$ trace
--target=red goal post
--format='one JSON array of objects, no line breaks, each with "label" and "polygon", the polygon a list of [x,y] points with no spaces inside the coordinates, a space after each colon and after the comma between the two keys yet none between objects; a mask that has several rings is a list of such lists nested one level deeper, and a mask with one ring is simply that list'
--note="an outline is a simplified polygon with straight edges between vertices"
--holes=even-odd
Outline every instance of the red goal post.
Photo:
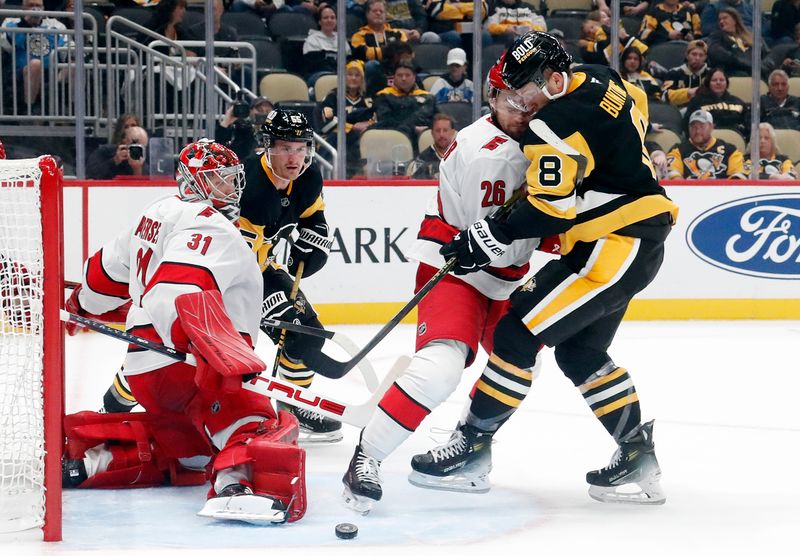
[{"label": "red goal post", "polygon": [[63,219],[62,172],[52,156],[43,156],[36,159],[16,160],[0,160],[0,532],[11,532],[40,527],[45,541],[61,541],[61,482],[62,420],[64,408],[64,337],[59,311],[63,304]]}]

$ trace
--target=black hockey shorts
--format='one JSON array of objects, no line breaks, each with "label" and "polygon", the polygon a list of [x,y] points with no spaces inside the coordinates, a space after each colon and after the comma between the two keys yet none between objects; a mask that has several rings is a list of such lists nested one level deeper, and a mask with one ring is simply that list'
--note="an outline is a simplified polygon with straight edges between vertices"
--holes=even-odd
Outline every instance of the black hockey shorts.
[{"label": "black hockey shorts", "polygon": [[[321,349],[325,339],[305,334],[288,332],[286,336],[285,350],[288,355],[294,358],[299,358],[308,349]],[[264,284],[263,294],[264,298],[278,291],[283,291],[287,299],[289,299],[293,284],[293,278],[284,271],[272,268],[268,268],[263,274]],[[292,313],[284,316],[293,321],[297,320],[303,325],[318,328],[323,328],[315,310],[302,291],[298,290]],[[264,330],[276,344],[281,333],[272,329]]]}]

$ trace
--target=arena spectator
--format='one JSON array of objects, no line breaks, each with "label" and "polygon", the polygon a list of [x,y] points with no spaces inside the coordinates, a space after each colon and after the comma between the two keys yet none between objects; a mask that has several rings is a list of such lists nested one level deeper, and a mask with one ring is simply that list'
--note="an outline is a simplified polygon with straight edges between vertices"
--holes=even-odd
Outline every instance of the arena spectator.
[{"label": "arena spectator", "polygon": [[229,10],[232,12],[251,12],[267,20],[278,8],[282,8],[284,4],[283,0],[233,0]]},{"label": "arena spectator", "polygon": [[739,179],[745,179],[743,160],[743,154],[732,145],[713,136],[714,126],[714,119],[710,112],[703,110],[697,110],[689,116],[689,139],[682,142],[668,153],[669,179],[720,179],[724,178]]},{"label": "arena spectator", "polygon": [[[310,30],[303,46],[303,67],[308,82],[311,86],[320,75],[327,73],[335,73],[337,66],[338,39],[336,34],[337,26],[337,14],[333,7],[327,4],[322,4],[317,14],[317,20],[320,28]],[[351,53],[350,45],[346,44],[346,53],[349,57]]]},{"label": "arena spectator", "polygon": [[[151,30],[172,40],[189,40],[190,38],[183,23],[187,7],[187,0],[161,0],[154,9],[153,15],[147,27]],[[146,37],[141,41],[146,44],[150,42],[150,37]]]},{"label": "arena spectator", "polygon": [[[761,123],[759,126],[759,160],[758,179],[789,180],[793,180],[797,179],[797,175],[794,169],[793,161],[784,155],[780,154],[774,128],[769,123]],[[748,174],[751,172],[752,166],[751,160],[748,158],[745,164]]]},{"label": "arena spectator", "polygon": [[373,97],[381,90],[392,84],[395,70],[398,64],[402,62],[410,64],[416,68],[415,57],[415,53],[412,45],[408,42],[392,41],[383,48],[383,58],[380,62],[370,61],[365,64],[366,88],[366,93],[368,97]]},{"label": "arena spectator", "polygon": [[243,101],[238,101],[240,108],[236,107],[237,103],[233,103],[226,111],[222,119],[215,125],[215,141],[230,147],[242,161],[250,156],[258,146],[254,133],[264,121],[267,114],[273,110],[274,104],[266,97],[257,97],[250,102],[247,116],[238,116],[239,110],[247,109],[247,105],[242,106]]},{"label": "arena spectator", "polygon": [[643,69],[644,61],[644,56],[636,47],[630,46],[623,51],[621,59],[622,63],[620,70],[623,78],[644,90],[650,100],[661,101],[661,85],[654,77]]},{"label": "arena spectator", "polygon": [[134,126],[126,129],[121,141],[117,144],[110,144],[99,147],[89,158],[86,167],[86,176],[90,179],[111,179],[117,176],[139,176],[146,175],[147,171],[145,166],[148,137],[146,132],[143,128]]},{"label": "arena spectator", "polygon": [[775,129],[793,129],[800,130],[800,98],[789,94],[789,88],[788,75],[783,70],[777,69],[770,74],[768,82],[768,93],[761,96],[760,105],[760,121],[768,123]]},{"label": "arena spectator", "polygon": [[[359,157],[358,143],[362,133],[371,127],[375,118],[373,99],[365,95],[365,80],[364,63],[360,60],[353,60],[347,63],[345,77],[346,93],[345,108],[347,115],[347,119],[345,127],[347,144],[347,168],[350,175],[357,169]],[[322,133],[326,135],[326,140],[332,144],[336,145],[338,89],[333,89],[326,96],[322,103],[321,111],[323,123]]]},{"label": "arena spectator", "polygon": [[703,36],[708,36],[719,29],[718,20],[719,13],[726,8],[737,12],[744,27],[748,30],[752,30],[753,14],[752,3],[748,0],[711,0],[702,10],[698,10],[701,15],[701,28]]},{"label": "arena spectator", "polygon": [[685,63],[680,66],[670,69],[664,77],[662,88],[663,94],[667,102],[679,107],[685,106],[694,97],[700,86],[703,79],[710,70],[706,62],[708,48],[706,43],[702,40],[693,40],[687,46]]},{"label": "arena spectator", "polygon": [[656,4],[643,18],[638,38],[650,46],[672,40],[692,40],[701,36],[700,18],[690,3],[679,0],[663,0],[663,2]]},{"label": "arena spectator", "polygon": [[729,76],[750,76],[752,67],[751,58],[751,50],[757,43],[764,53],[765,51],[761,41],[756,41],[749,30],[744,25],[739,12],[732,8],[719,9],[718,22],[719,29],[709,35],[709,61],[712,66],[723,68]]},{"label": "arena spectator", "polygon": [[416,42],[420,42],[421,34],[426,32],[428,27],[427,16],[419,0],[385,0],[386,16],[386,20],[391,27],[398,29],[402,29],[406,34],[409,41]]},{"label": "arena spectator", "polygon": [[411,171],[412,177],[416,179],[439,179],[439,165],[456,136],[455,121],[452,116],[442,113],[434,114],[433,121],[431,130],[433,139],[432,145],[422,151],[416,159],[412,162]]},{"label": "arena spectator", "polygon": [[800,22],[800,0],[780,0],[774,4],[773,17],[771,23],[770,32],[775,44],[794,42],[795,36],[795,28]]},{"label": "arena spectator", "polygon": [[638,18],[642,17],[647,11],[649,7],[649,2],[646,0],[622,0],[620,4],[622,11],[622,15],[627,17]]},{"label": "arena spectator", "polygon": [[[223,0],[213,0],[213,21],[214,41],[237,42],[239,38],[237,31],[233,26],[222,24],[222,17],[224,10]],[[185,33],[187,40],[205,40],[205,20],[187,28]],[[237,50],[230,48],[224,48],[216,47],[214,50],[214,56],[229,58],[238,56]],[[194,49],[199,56],[204,56],[206,52],[204,48]]]},{"label": "arena spectator", "polygon": [[547,26],[544,17],[536,13],[531,5],[521,0],[498,0],[486,21],[485,26],[496,42],[500,42],[509,46],[515,38],[532,30],[541,31],[547,31]]},{"label": "arena spectator", "polygon": [[[454,48],[459,48],[463,46],[461,25],[465,24],[471,26],[474,12],[474,2],[460,2],[449,0],[427,0],[424,6],[428,15],[429,31],[436,33],[443,42]],[[486,28],[482,26],[482,44],[485,48],[493,43],[492,37]],[[487,1],[481,0],[481,20],[485,19],[487,14]]]},{"label": "arena spectator", "polygon": [[689,126],[689,117],[697,110],[707,111],[712,114],[716,128],[731,129],[743,134],[746,124],[746,115],[749,109],[747,104],[741,99],[733,95],[728,91],[729,81],[725,72],[719,68],[715,68],[707,74],[692,100],[687,104],[685,121],[687,130]]},{"label": "arena spectator", "polygon": [[367,24],[354,33],[351,39],[352,52],[355,57],[366,62],[373,61],[379,61],[383,59],[383,48],[392,41],[407,42],[407,36],[403,30],[392,28],[386,21],[386,10],[384,0],[368,0],[367,5],[366,16]]},{"label": "arena spectator", "polygon": [[124,113],[116,120],[112,134],[111,142],[116,145],[121,143],[123,137],[126,130],[131,127],[143,127],[139,118],[135,113]]},{"label": "arena spectator", "polygon": [[[581,38],[578,42],[582,58],[585,63],[590,63],[608,65],[613,55],[611,45],[610,21],[609,15],[602,11],[596,10],[588,14],[581,27]],[[634,36],[629,35],[620,23],[619,34],[619,43],[616,52],[620,53],[629,46],[637,47],[643,54],[649,49],[647,45]]]},{"label": "arena spectator", "polygon": [[473,82],[466,77],[467,65],[465,50],[458,48],[449,50],[447,58],[448,73],[435,81],[430,91],[437,103],[450,102],[467,102],[471,103],[473,98]]},{"label": "arena spectator", "polygon": [[[4,32],[0,37],[0,44],[2,48],[13,56],[14,67],[22,86],[22,101],[26,104],[33,104],[39,99],[44,79],[50,66],[52,50],[67,45],[67,35],[38,33],[12,33]],[[53,18],[44,18],[34,13],[43,10],[43,0],[23,0],[21,9],[33,12],[31,15],[20,18],[8,18],[3,21],[3,27],[11,29],[20,28],[32,28],[62,30],[66,29],[63,23]],[[35,114],[40,111],[41,105],[32,106],[32,110]],[[61,72],[58,77],[60,81],[66,77],[66,72]]]},{"label": "arena spectator", "polygon": [[782,64],[782,69],[791,77],[795,77],[800,76],[800,24],[795,26],[794,35],[797,46],[788,52]]},{"label": "arena spectator", "polygon": [[406,134],[411,141],[412,145],[416,145],[418,135],[426,129],[431,127],[435,106],[435,101],[432,95],[416,85],[416,71],[412,63],[402,62],[396,67],[392,85],[378,92],[374,100],[375,112],[377,121],[375,127],[381,129],[396,129]]}]

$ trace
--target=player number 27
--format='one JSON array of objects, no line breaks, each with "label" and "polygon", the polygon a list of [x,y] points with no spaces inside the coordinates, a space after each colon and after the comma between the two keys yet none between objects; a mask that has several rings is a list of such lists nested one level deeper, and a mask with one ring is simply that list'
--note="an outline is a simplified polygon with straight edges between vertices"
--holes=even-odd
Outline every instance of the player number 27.
[{"label": "player number 27", "polygon": [[494,182],[485,180],[481,182],[481,189],[484,193],[481,205],[483,207],[500,206],[505,203],[506,193],[505,189],[506,183],[502,180],[498,180]]},{"label": "player number 27", "polygon": [[209,248],[212,241],[212,236],[205,236],[201,234],[192,234],[190,240],[187,244],[188,249],[196,250],[200,249],[200,254],[205,255]]}]

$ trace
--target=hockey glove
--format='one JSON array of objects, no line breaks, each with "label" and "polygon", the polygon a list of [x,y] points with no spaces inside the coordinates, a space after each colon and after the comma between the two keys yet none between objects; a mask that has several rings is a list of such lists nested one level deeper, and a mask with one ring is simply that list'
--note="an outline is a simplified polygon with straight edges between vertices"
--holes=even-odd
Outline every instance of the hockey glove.
[{"label": "hockey glove", "polygon": [[443,246],[439,252],[447,259],[456,256],[456,265],[453,271],[456,276],[478,271],[503,255],[511,242],[492,220],[484,219],[476,222],[466,230],[458,233],[451,242]]},{"label": "hockey glove", "polygon": [[[83,286],[79,286],[73,290],[72,293],[65,303],[65,310],[70,313],[89,318],[108,324],[125,324],[128,312],[131,306],[131,300],[121,306],[115,309],[99,315],[92,314],[83,309],[80,304],[79,298],[79,294]],[[78,324],[69,320],[65,325],[66,332],[71,336],[75,335],[83,328]]]},{"label": "hockey glove", "polygon": [[549,254],[560,255],[561,242],[560,235],[556,234],[557,235],[553,235],[541,238],[540,242],[536,249]]},{"label": "hockey glove", "polygon": [[[262,304],[262,312],[261,316],[262,320],[267,319],[280,320],[297,324],[301,324],[298,312],[295,306],[288,298],[285,292],[280,290],[271,294],[265,298]],[[281,334],[281,329],[276,328],[261,324],[260,328],[271,338],[274,343],[278,344]]]},{"label": "hockey glove", "polygon": [[333,242],[328,236],[328,226],[323,221],[308,227],[299,229],[299,237],[292,247],[288,263],[289,274],[296,275],[297,266],[303,260],[304,268],[303,274],[305,277],[310,276],[322,268],[326,262]]}]

